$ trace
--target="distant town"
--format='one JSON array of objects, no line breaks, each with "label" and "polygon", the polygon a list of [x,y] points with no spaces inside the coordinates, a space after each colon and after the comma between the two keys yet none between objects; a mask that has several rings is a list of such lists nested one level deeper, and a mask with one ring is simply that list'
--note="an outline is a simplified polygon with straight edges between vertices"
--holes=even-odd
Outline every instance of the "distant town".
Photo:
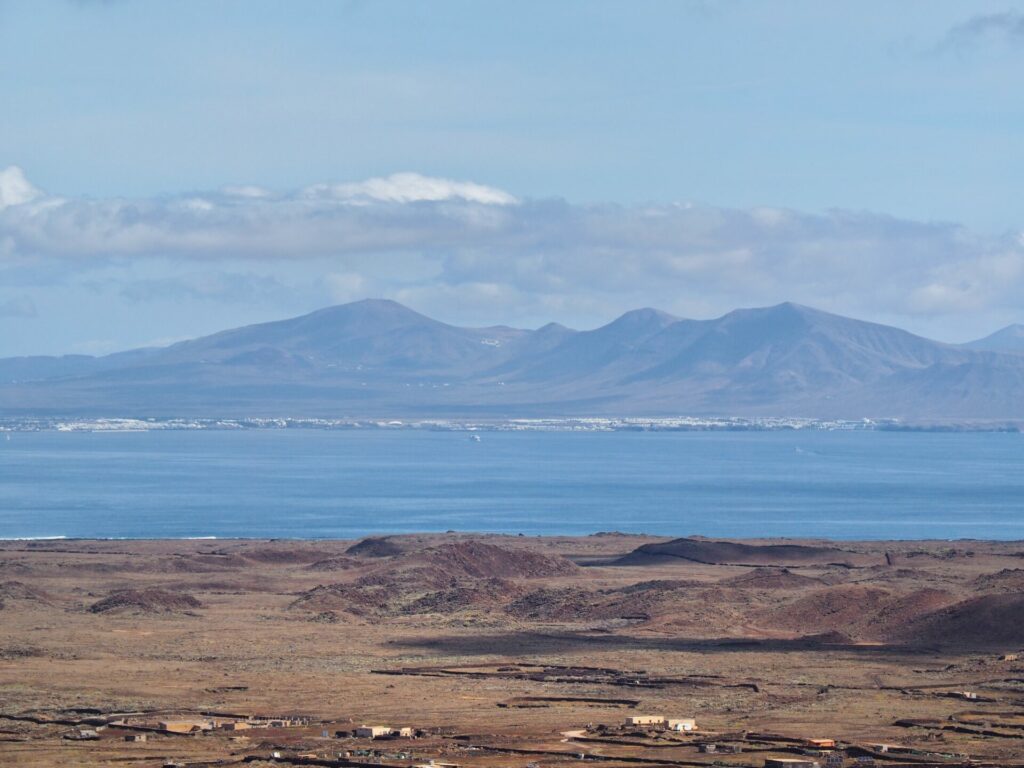
[{"label": "distant town", "polygon": [[828,420],[806,418],[681,416],[654,418],[629,417],[529,418],[501,420],[401,419],[296,418],[286,417],[260,418],[62,418],[32,417],[0,419],[0,432],[132,432],[162,430],[241,430],[264,429],[368,430],[414,430],[468,432],[585,432],[750,431],[936,431],[1021,432],[1022,424],[1015,422],[982,422],[978,421],[922,423],[890,419]]}]

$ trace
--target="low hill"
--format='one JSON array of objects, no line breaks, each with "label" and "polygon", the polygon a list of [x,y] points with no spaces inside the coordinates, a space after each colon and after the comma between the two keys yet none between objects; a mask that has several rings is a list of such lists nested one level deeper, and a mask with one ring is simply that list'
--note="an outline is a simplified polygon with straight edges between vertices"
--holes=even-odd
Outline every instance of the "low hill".
[{"label": "low hill", "polygon": [[1024,593],[1024,569],[1004,569],[998,572],[979,576],[972,582],[976,592],[1009,592]]},{"label": "low hill", "polygon": [[[534,552],[523,548],[504,547],[469,539],[404,552],[379,561],[352,581],[318,586],[299,595],[291,606],[296,609],[315,611],[343,611],[362,616],[383,616],[456,610],[470,607],[495,608],[522,594],[517,581],[568,576],[579,573],[581,569],[566,558]],[[368,539],[347,550],[372,558],[381,557],[381,545],[388,551],[396,545],[386,540]]]},{"label": "low hill", "polygon": [[397,569],[412,567],[429,567],[454,578],[520,578],[524,579],[574,575],[579,572],[580,568],[565,557],[548,555],[521,548],[503,547],[475,540],[467,540],[432,547],[409,554],[397,560],[393,565]]},{"label": "low hill", "polygon": [[385,537],[369,537],[353,544],[346,551],[347,555],[358,557],[367,557],[371,558],[390,557],[402,554],[406,550],[392,539]]},{"label": "low hill", "polygon": [[774,566],[841,563],[851,562],[853,554],[836,548],[792,544],[770,545],[755,545],[743,543],[692,538],[682,538],[667,542],[646,544],[613,562],[614,565],[656,565],[674,562],[687,562],[714,565],[736,564],[741,565]]},{"label": "low hill", "polygon": [[93,613],[101,614],[112,613],[184,613],[202,607],[202,603],[191,595],[155,588],[136,590],[126,590],[115,592],[90,606],[89,610]]},{"label": "low hill", "polygon": [[1024,594],[1017,593],[987,595],[972,598],[924,615],[893,634],[892,638],[915,644],[947,647],[988,648],[1019,647],[1024,644]]},{"label": "low hill", "polygon": [[877,641],[913,637],[914,633],[910,628],[923,617],[952,603],[956,598],[946,591],[928,588],[905,592],[872,586],[852,584],[828,587],[805,594],[785,604],[762,609],[755,614],[755,624],[766,628],[802,633],[832,631],[840,631],[858,640]]}]

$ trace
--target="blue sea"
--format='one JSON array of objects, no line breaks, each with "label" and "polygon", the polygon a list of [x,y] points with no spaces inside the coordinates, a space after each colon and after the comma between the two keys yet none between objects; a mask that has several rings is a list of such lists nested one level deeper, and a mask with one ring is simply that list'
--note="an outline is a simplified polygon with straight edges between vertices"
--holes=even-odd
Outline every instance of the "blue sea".
[{"label": "blue sea", "polygon": [[270,430],[166,431],[111,433],[19,432],[0,442],[0,537],[232,537],[351,538],[376,533],[453,530],[518,534],[584,534],[613,530],[678,536],[754,537],[785,536],[872,539],[973,538],[1024,539],[1024,434],[788,431],[772,432],[488,432],[476,443],[464,433],[425,430]]}]

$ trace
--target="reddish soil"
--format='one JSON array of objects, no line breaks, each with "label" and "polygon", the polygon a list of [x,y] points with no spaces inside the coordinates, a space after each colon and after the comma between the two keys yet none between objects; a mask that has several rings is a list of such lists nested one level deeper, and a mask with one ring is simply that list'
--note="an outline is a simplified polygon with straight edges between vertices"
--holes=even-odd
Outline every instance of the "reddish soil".
[{"label": "reddish soil", "polygon": [[151,589],[118,591],[93,604],[89,609],[93,613],[131,612],[148,613],[173,613],[190,611],[202,607],[202,603],[191,595],[152,588]]},{"label": "reddish soil", "polygon": [[[471,768],[519,768],[531,761],[550,768],[578,766],[581,751],[616,768],[644,758],[669,768],[698,765],[762,766],[765,757],[799,756],[806,736],[837,737],[847,745],[893,742],[918,750],[927,764],[1024,765],[1019,712],[1024,700],[1024,661],[1001,658],[1024,650],[1021,543],[961,542],[676,541],[616,534],[551,538],[446,534],[387,537],[367,541],[136,541],[0,542],[0,764],[21,767],[128,765],[155,768],[173,760],[198,765],[260,765],[273,751],[329,753],[376,748],[382,768],[403,768],[432,759]],[[79,723],[99,722],[116,712],[144,712],[152,719],[217,712],[310,714],[313,726],[189,737],[154,734],[145,743],[124,742],[125,732],[111,726],[95,742],[63,739]],[[697,736],[637,732],[622,743],[563,734],[606,733],[620,740],[622,716],[607,702],[635,700],[637,712],[698,718]],[[414,724],[429,734],[413,742],[373,743],[334,735],[361,723]],[[778,738],[744,741],[741,754],[701,753],[696,742],[744,733],[776,734]],[[643,554],[654,544],[667,544],[709,561]],[[956,719],[969,709],[975,726]],[[968,706],[961,692],[978,692]]]}]

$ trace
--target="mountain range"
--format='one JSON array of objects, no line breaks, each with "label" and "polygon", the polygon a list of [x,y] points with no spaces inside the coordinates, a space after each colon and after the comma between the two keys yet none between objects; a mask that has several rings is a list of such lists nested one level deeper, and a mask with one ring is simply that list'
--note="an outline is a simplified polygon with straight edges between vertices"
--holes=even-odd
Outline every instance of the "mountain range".
[{"label": "mountain range", "polygon": [[141,349],[104,356],[27,357],[0,359],[0,412],[8,416],[128,416],[168,417],[494,418],[581,416],[716,416],[901,419],[928,422],[1024,420],[1024,334],[1018,325],[968,345],[945,345],[896,328],[848,318],[790,303],[765,308],[736,310],[714,320],[687,320],[653,309],[634,310],[595,330],[577,331],[553,323],[532,331],[508,327],[464,328],[439,322],[389,300],[368,300],[327,308],[296,318],[244,327],[160,348]]}]

